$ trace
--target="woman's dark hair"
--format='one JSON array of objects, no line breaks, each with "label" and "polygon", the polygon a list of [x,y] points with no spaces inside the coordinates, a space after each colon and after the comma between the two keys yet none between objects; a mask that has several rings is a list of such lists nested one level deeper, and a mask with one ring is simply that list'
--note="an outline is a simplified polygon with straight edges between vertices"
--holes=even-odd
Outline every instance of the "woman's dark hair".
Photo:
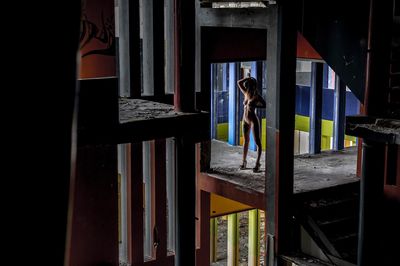
[{"label": "woman's dark hair", "polygon": [[257,80],[255,78],[252,77],[248,79],[242,84],[249,90],[256,90],[257,86]]}]

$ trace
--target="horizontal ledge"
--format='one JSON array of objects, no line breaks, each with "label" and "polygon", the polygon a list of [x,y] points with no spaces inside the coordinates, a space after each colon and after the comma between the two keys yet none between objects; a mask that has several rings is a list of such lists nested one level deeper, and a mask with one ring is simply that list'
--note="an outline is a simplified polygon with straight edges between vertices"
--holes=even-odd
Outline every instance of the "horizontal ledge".
[{"label": "horizontal ledge", "polygon": [[174,106],[140,99],[119,99],[119,121],[110,123],[96,124],[89,127],[81,127],[78,131],[78,145],[99,144],[117,144],[137,142],[163,138],[176,137],[184,137],[195,142],[209,139],[210,134],[209,117],[209,113],[205,112],[198,112],[188,113],[175,111]]},{"label": "horizontal ledge", "polygon": [[358,115],[360,116],[346,116],[346,134],[378,142],[390,144],[395,144],[400,145],[400,120],[389,118],[380,118]]}]

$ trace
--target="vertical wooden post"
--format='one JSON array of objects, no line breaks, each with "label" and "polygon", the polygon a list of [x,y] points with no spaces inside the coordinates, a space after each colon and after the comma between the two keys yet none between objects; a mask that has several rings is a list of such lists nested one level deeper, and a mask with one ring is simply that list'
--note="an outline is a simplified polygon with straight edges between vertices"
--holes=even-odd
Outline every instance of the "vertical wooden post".
[{"label": "vertical wooden post", "polygon": [[239,262],[239,222],[238,215],[239,214],[236,213],[228,215],[228,220],[227,239],[227,266],[238,266]]}]

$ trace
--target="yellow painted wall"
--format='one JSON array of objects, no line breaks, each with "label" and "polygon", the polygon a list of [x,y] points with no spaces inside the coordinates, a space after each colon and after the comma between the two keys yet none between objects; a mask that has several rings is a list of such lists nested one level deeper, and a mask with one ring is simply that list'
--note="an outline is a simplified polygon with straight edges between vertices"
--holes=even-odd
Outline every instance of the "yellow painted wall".
[{"label": "yellow painted wall", "polygon": [[246,210],[248,210],[254,208],[250,206],[218,195],[216,194],[211,193],[211,199],[210,197],[211,202],[210,209],[210,217],[216,217],[228,214],[240,212]]}]

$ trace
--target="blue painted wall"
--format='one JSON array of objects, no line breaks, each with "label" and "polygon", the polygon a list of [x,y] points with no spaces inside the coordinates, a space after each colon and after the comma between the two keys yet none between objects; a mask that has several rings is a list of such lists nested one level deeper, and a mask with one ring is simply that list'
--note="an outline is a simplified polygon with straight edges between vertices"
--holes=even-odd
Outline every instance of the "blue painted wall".
[{"label": "blue painted wall", "polygon": [[[297,85],[296,88],[296,114],[305,116],[309,116],[309,107],[310,87]],[[228,123],[228,109],[229,91],[219,91],[216,96],[218,101],[217,108],[217,123]],[[328,89],[323,89],[323,102],[322,119],[329,120],[333,120],[334,90]],[[359,103],[357,99],[352,92],[346,91],[346,115],[354,115],[359,113]],[[243,112],[243,95],[239,93],[240,97],[239,101],[239,118],[241,119]],[[264,110],[262,110],[264,117],[265,117]]]},{"label": "blue painted wall", "polygon": [[[310,91],[310,86],[302,86],[296,85],[296,114],[305,116],[309,116],[309,109],[310,101],[309,103]],[[333,120],[333,114],[334,94],[334,90],[328,89],[323,89],[323,96],[322,115],[322,119],[329,120]],[[359,113],[359,104],[357,99],[352,92],[348,91],[346,93],[346,115],[354,115]]]}]

